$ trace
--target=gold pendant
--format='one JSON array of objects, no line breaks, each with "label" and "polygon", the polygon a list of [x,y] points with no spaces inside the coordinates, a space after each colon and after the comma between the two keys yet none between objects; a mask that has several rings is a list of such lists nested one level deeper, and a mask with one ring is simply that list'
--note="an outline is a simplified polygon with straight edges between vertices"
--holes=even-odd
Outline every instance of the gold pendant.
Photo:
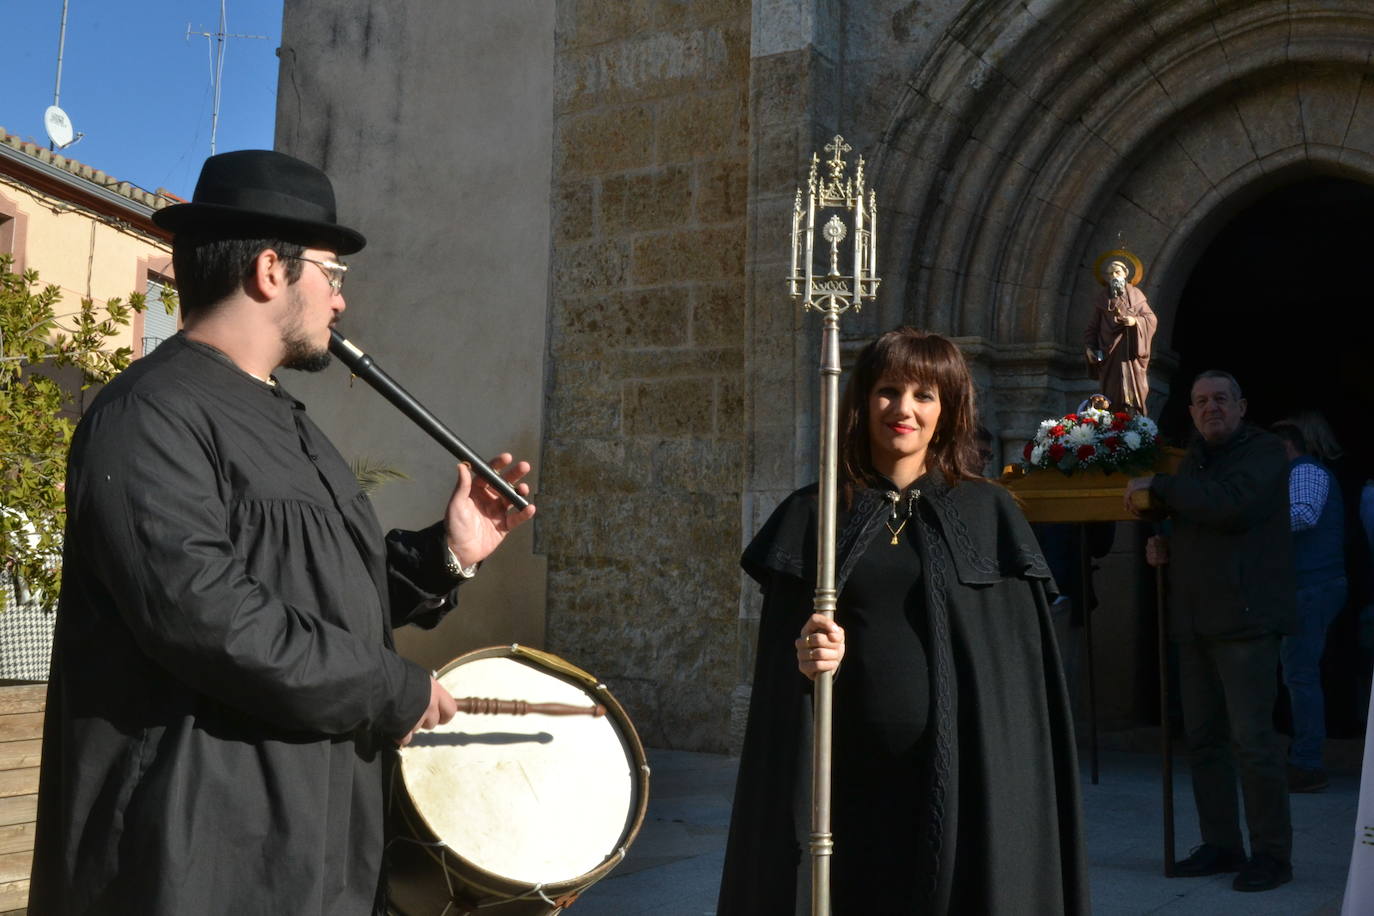
[{"label": "gold pendant", "polygon": [[899,544],[898,535],[894,534],[890,542],[891,545],[895,546]]}]

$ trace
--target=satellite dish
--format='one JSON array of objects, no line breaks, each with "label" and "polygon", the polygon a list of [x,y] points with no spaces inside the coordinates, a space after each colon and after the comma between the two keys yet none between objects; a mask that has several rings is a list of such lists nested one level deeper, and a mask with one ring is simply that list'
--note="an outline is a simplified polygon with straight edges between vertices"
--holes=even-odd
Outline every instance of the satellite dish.
[{"label": "satellite dish", "polygon": [[70,120],[65,112],[59,106],[53,105],[46,109],[43,118],[47,135],[56,148],[63,148],[71,144],[74,140],[73,130]]}]

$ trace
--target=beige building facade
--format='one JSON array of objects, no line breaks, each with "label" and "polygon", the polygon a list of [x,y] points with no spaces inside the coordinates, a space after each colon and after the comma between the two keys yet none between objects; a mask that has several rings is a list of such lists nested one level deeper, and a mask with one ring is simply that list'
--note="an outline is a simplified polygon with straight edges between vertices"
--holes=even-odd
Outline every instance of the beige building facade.
[{"label": "beige building facade", "polygon": [[[758,597],[736,567],[739,550],[785,494],[815,478],[817,325],[785,297],[790,207],[811,155],[838,132],[865,158],[882,219],[879,304],[844,323],[847,346],[904,322],[954,336],[975,368],[983,419],[1010,459],[1042,418],[1063,413],[1089,392],[1080,341],[1097,289],[1091,268],[1100,252],[1126,244],[1147,266],[1142,287],[1159,316],[1151,411],[1167,419],[1192,372],[1218,364],[1254,381],[1255,417],[1326,395],[1345,412],[1374,399],[1358,378],[1359,352],[1328,325],[1342,291],[1308,282],[1328,266],[1303,238],[1362,239],[1374,179],[1374,84],[1365,69],[1374,43],[1374,14],[1360,0],[933,0],[697,0],[478,2],[416,10],[375,2],[287,0],[277,146],[323,165],[341,185],[344,208],[380,250],[353,293],[405,311],[359,319],[437,399],[473,418],[485,445],[515,444],[538,456],[539,517],[469,616],[417,651],[445,654],[516,632],[599,674],[624,701],[649,745],[720,751],[736,746],[752,673]],[[1100,716],[1125,725],[1148,717],[1151,614],[1134,528],[1122,528],[1099,585]],[[1321,344],[1328,357],[1283,388],[1273,369]],[[324,409],[353,417],[355,395],[321,392]],[[466,367],[477,366],[482,387],[465,395]],[[395,434],[353,428],[360,443]],[[499,323],[488,307],[496,290],[503,296]]]},{"label": "beige building facade", "polygon": [[[42,285],[57,284],[62,294],[59,315],[76,310],[85,297],[100,305],[115,297],[127,304],[131,293],[145,293],[172,282],[170,237],[151,223],[151,213],[173,200],[116,179],[96,169],[9,134],[0,127],[0,251],[12,255],[14,271],[37,270]],[[136,358],[176,330],[175,316],[135,314],[130,324],[110,341],[111,347],[128,346]]]}]

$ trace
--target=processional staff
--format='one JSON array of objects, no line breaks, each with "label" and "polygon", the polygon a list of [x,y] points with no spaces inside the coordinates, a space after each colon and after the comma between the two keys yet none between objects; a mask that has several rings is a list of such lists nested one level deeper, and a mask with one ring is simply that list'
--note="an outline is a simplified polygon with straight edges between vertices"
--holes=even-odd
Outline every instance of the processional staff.
[{"label": "processional staff", "polygon": [[[820,364],[819,511],[817,578],[813,610],[833,620],[836,607],[835,568],[838,465],[838,415],[840,363],[839,317],[848,310],[860,311],[863,301],[875,298],[880,279],[876,276],[876,199],[871,190],[865,199],[863,160],[860,155],[852,177],[847,177],[843,154],[852,150],[839,134],[823,149],[833,155],[825,163],[830,176],[821,178],[819,156],[813,153],[804,206],[801,188],[797,190],[793,213],[791,272],[787,280],[789,294],[807,310],[820,311],[823,319]],[[830,860],[834,845],[831,830],[831,766],[833,671],[819,673],[813,687],[814,738],[811,834],[812,879],[811,912],[814,916],[830,914]],[[852,273],[841,273],[841,242],[852,241],[852,263]],[[821,272],[816,272],[816,234],[822,238]]]}]

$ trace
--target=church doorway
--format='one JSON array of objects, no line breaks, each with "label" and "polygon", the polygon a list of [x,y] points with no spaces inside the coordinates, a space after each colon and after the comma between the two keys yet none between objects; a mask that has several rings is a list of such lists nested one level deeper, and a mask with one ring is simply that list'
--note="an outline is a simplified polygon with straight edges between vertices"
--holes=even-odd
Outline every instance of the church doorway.
[{"label": "church doorway", "polygon": [[1181,358],[1168,400],[1159,417],[1162,432],[1174,442],[1185,442],[1192,428],[1187,409],[1189,382],[1198,372],[1214,367],[1235,374],[1248,401],[1247,419],[1264,427],[1300,408],[1317,409],[1326,416],[1346,453],[1333,469],[1342,487],[1351,549],[1346,552],[1351,598],[1330,632],[1324,666],[1329,736],[1337,738],[1361,734],[1369,658],[1362,658],[1357,639],[1359,608],[1371,598],[1369,556],[1361,543],[1357,502],[1362,483],[1374,477],[1374,438],[1367,429],[1374,416],[1374,348],[1369,329],[1374,287],[1367,266],[1374,248],[1374,187],[1333,176],[1294,182],[1267,194],[1234,216],[1209,243],[1180,294],[1170,346]]}]

